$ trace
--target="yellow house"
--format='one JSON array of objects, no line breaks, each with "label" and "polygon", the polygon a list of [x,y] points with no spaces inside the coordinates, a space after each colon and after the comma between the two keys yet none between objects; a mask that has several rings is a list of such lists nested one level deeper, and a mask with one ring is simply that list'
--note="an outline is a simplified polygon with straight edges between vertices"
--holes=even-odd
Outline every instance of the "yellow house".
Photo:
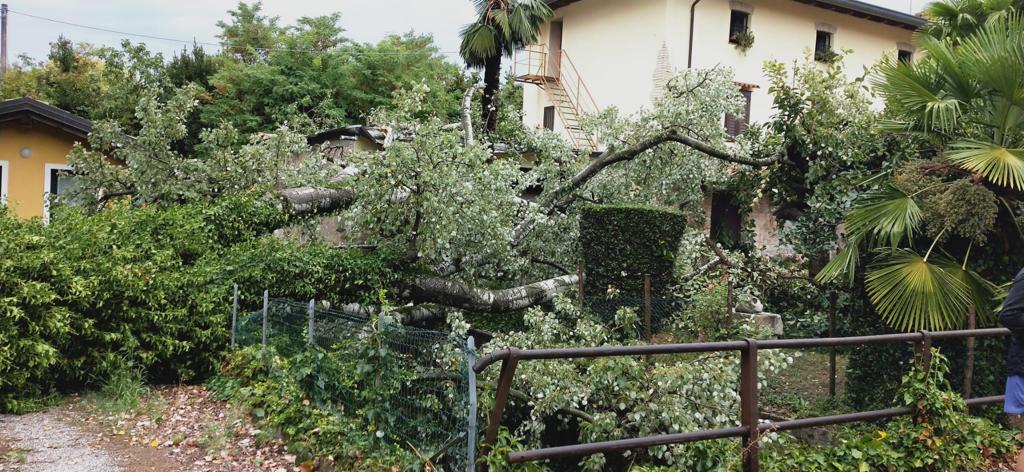
[{"label": "yellow house", "polygon": [[518,81],[537,85],[524,88],[524,121],[528,126],[545,127],[564,134],[580,147],[593,139],[579,132],[579,116],[613,106],[628,114],[648,106],[663,92],[665,83],[675,72],[692,68],[730,67],[746,102],[746,116],[727,117],[724,124],[730,133],[739,133],[749,121],[759,122],[769,119],[773,111],[763,66],[768,59],[791,64],[810,55],[823,62],[833,60],[836,51],[853,50],[842,59],[847,72],[858,77],[888,54],[911,61],[915,49],[911,44],[914,30],[926,22],[920,17],[854,0],[545,0],[555,10],[555,18],[543,28],[539,43],[516,53],[514,69]]},{"label": "yellow house", "polygon": [[25,218],[41,217],[48,220],[49,195],[57,195],[75,185],[75,177],[67,161],[67,156],[75,142],[84,142],[92,127],[89,120],[32,98],[21,98],[0,102],[0,201],[6,204],[18,217]]}]

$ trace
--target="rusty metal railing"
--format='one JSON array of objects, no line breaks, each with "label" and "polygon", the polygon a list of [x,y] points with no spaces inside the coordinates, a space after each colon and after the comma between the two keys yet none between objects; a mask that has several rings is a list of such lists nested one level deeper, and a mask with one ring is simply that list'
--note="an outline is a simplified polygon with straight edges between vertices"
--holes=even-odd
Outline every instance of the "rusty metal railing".
[{"label": "rusty metal railing", "polygon": [[[926,370],[930,364],[932,340],[1006,336],[1011,332],[1004,328],[983,329],[930,332],[926,331],[898,334],[823,338],[754,340],[676,344],[659,344],[522,350],[513,348],[492,353],[480,358],[473,367],[479,374],[493,364],[501,363],[494,406],[490,413],[482,451],[485,455],[495,443],[508,400],[518,363],[523,361],[657,355],[738,351],[740,355],[740,426],[735,427],[614,440],[512,452],[505,456],[510,464],[580,456],[673,444],[727,438],[740,438],[743,470],[747,472],[759,471],[759,438],[763,433],[888,418],[916,414],[915,408],[909,406],[766,423],[759,422],[758,375],[758,353],[763,350],[792,349],[850,346],[892,343],[915,343],[915,361]],[[967,405],[972,406],[1003,402],[1003,395],[966,399]]]}]

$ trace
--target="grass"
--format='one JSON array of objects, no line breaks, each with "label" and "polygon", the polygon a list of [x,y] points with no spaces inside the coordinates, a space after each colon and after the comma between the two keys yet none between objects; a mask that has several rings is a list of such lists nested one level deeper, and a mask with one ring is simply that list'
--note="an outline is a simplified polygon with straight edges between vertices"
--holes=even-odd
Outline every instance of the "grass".
[{"label": "grass", "polygon": [[111,373],[108,378],[104,380],[99,389],[86,397],[86,402],[99,414],[106,417],[121,418],[137,414],[146,414],[159,423],[162,419],[159,412],[163,410],[162,403],[158,395],[151,395],[151,391],[145,382],[145,374],[143,369],[130,361],[126,361],[122,366]]},{"label": "grass", "polygon": [[221,420],[210,423],[205,426],[198,442],[203,448],[213,451],[219,451],[225,449],[228,445],[232,443],[236,435],[236,426],[245,419],[245,415],[241,409],[233,407],[228,412],[227,417]]},{"label": "grass", "polygon": [[28,449],[14,448],[0,451],[0,463],[10,463],[25,464],[27,461]]},{"label": "grass", "polygon": [[829,357],[827,351],[818,352],[808,350],[795,357],[793,365],[781,372],[762,392],[762,405],[791,418],[811,417],[850,411],[845,401],[846,381],[845,371],[847,363],[846,355],[837,355],[836,398],[829,397]]}]

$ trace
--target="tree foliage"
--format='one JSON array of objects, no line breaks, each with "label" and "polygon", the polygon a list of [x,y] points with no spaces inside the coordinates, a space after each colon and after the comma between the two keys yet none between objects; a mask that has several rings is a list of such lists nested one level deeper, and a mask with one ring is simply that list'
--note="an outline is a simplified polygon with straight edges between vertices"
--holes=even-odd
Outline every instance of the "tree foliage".
[{"label": "tree foliage", "polygon": [[867,268],[866,283],[875,306],[890,325],[903,329],[943,329],[962,325],[970,304],[983,309],[979,315],[990,321],[996,295],[994,283],[1004,280],[1017,269],[1021,233],[1016,223],[1020,193],[1024,188],[1024,160],[1019,149],[1024,142],[1020,127],[1024,113],[1018,98],[1024,93],[1019,45],[1024,38],[1024,22],[1014,13],[989,19],[968,35],[937,39],[923,35],[919,42],[927,57],[910,64],[889,59],[881,68],[878,84],[893,118],[887,129],[919,136],[922,158],[898,162],[871,183],[877,188],[864,194],[846,216],[846,247],[819,276],[827,281],[845,274],[851,280],[859,262],[858,251],[877,256],[876,263]]}]

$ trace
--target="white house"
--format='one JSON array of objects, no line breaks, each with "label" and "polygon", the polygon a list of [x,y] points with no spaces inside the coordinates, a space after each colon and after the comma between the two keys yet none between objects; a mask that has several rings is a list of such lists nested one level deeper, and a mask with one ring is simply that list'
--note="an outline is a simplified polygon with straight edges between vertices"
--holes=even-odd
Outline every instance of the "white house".
[{"label": "white house", "polygon": [[529,126],[543,126],[566,134],[580,148],[592,139],[577,130],[580,115],[614,105],[627,114],[648,105],[672,72],[689,68],[732,67],[737,84],[747,101],[748,117],[725,117],[727,129],[739,133],[748,121],[765,121],[771,116],[771,99],[762,66],[767,59],[790,63],[804,60],[808,52],[825,61],[833,51],[852,50],[843,60],[848,73],[860,75],[887,54],[899,54],[902,59],[912,58],[911,36],[914,30],[925,22],[922,18],[855,0],[546,0],[555,11],[555,18],[544,28],[540,43],[516,54],[514,72],[519,81],[533,85],[524,89],[524,122]]}]

